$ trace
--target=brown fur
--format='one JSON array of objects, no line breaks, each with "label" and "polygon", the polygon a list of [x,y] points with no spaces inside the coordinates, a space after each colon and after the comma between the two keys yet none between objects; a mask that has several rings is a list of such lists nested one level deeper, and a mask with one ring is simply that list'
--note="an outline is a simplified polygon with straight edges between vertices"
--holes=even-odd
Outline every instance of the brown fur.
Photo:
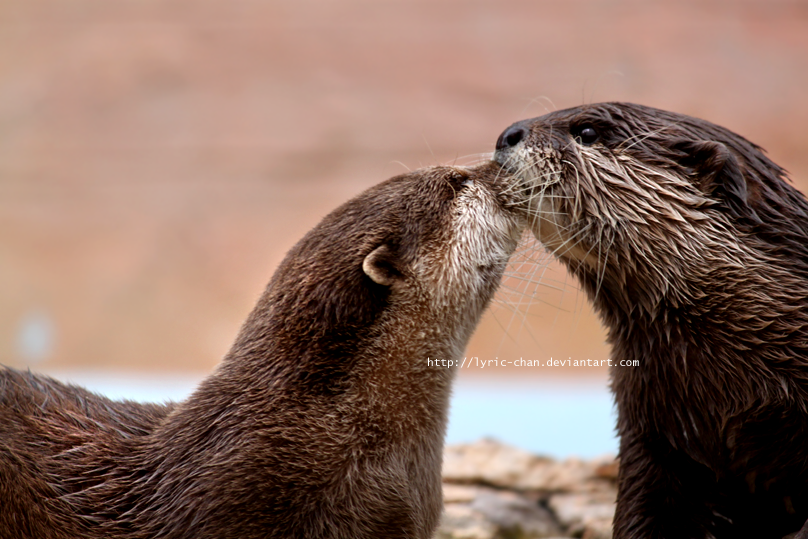
[{"label": "brown fur", "polygon": [[434,532],[442,509],[440,471],[452,371],[427,366],[426,358],[458,358],[496,288],[523,226],[523,219],[506,207],[495,164],[474,168],[436,167],[396,177],[369,190],[334,211],[296,245],[281,264],[221,365],[185,402],[164,406],[117,402],[38,376],[7,369],[0,371],[0,537],[48,539],[87,538],[378,538],[382,537],[427,538]]},{"label": "brown fur", "polygon": [[[612,386],[617,404],[621,469],[614,538],[779,538],[800,528],[808,517],[808,201],[787,182],[785,172],[765,156],[761,149],[738,135],[706,121],[633,104],[607,103],[578,107],[514,124],[500,137],[496,159],[519,177],[513,188],[522,198],[536,236],[578,277],[608,329],[612,348]],[[637,359],[639,367],[623,366]]]}]

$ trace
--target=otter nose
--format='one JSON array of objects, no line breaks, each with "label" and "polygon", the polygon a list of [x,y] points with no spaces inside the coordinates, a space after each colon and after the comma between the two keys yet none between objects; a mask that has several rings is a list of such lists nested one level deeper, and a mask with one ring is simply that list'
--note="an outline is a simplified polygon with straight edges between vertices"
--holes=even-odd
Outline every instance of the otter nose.
[{"label": "otter nose", "polygon": [[499,137],[496,143],[496,150],[503,150],[516,145],[526,137],[528,131],[523,127],[517,124],[514,124],[506,129]]}]

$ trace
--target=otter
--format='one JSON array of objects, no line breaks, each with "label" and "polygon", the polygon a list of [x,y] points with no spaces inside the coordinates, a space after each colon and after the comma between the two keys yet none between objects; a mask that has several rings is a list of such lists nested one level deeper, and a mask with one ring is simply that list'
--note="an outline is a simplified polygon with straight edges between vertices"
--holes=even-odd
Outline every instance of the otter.
[{"label": "otter", "polygon": [[395,177],[372,188],[332,212],[288,252],[221,364],[183,403],[160,405],[117,402],[47,378],[6,368],[0,373],[0,537],[48,539],[242,538],[431,538],[442,511],[440,468],[453,370],[428,366],[427,357],[458,359],[497,286],[527,222],[507,196],[498,165],[490,162],[473,167],[433,167]]},{"label": "otter", "polygon": [[695,538],[779,538],[799,530],[808,518],[808,201],[789,183],[786,172],[765,155],[760,147],[723,127],[692,117],[629,103],[601,103],[563,110],[510,125],[497,140],[495,159],[515,176],[510,190],[520,196],[534,235],[577,277],[607,329],[612,352],[611,385],[617,406],[620,468],[614,539]]}]

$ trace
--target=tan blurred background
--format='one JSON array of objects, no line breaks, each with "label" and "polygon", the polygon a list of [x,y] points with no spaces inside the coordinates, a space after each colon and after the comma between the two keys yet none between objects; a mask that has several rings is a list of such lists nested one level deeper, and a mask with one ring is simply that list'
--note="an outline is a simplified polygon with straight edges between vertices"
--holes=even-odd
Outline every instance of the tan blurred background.
[{"label": "tan blurred background", "polygon": [[[766,148],[802,188],[808,187],[808,4],[803,1],[772,0],[674,1],[568,0],[564,1],[356,0],[269,1],[131,0],[1,0],[0,5],[0,363],[50,372],[78,369],[134,369],[205,373],[219,361],[286,250],[331,209],[371,185],[408,168],[448,162],[469,163],[493,149],[498,134],[513,121],[592,101],[633,101],[702,117],[734,130]],[[518,264],[500,298],[479,329],[467,352],[482,359],[607,359],[604,334],[576,284],[556,266]],[[589,368],[573,372],[543,370],[537,375],[581,374],[604,379],[605,369]],[[529,252],[516,261],[540,256]]]}]

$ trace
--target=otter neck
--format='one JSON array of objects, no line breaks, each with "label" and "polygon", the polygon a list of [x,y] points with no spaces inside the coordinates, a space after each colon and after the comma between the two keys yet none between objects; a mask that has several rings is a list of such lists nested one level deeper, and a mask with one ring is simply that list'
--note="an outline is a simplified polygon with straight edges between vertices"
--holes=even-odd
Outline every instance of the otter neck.
[{"label": "otter neck", "polygon": [[[767,400],[776,396],[764,392],[779,392],[776,398],[787,398],[797,388],[761,383],[755,377],[756,372],[768,372],[775,363],[780,368],[788,368],[794,360],[782,345],[783,338],[795,343],[808,342],[808,323],[800,303],[808,292],[803,277],[761,250],[738,249],[726,264],[713,263],[711,267],[691,263],[686,278],[666,288],[643,287],[642,276],[626,279],[627,285],[615,286],[617,280],[607,274],[599,286],[595,274],[578,274],[609,332],[609,340],[613,347],[613,364],[622,360],[637,363],[631,367],[612,366],[617,393],[623,388],[645,388],[649,391],[644,399],[628,398],[623,402],[653,402],[658,396],[675,394],[682,397],[682,409],[687,409],[687,398],[702,398],[717,409],[734,409],[755,398]],[[748,374],[740,380],[730,379],[737,368],[744,368]],[[738,387],[741,383],[746,385],[738,392],[727,393],[725,387]],[[653,391],[660,384],[670,386],[670,391]],[[674,404],[659,402],[656,410],[665,409]],[[632,295],[629,290],[635,281],[639,290]],[[684,433],[691,428],[686,421],[681,426]],[[655,418],[637,418],[652,424]],[[708,411],[704,417],[719,416]],[[637,301],[638,294],[645,294],[641,301]],[[642,406],[632,412],[641,414]],[[635,380],[622,385],[622,380]]]},{"label": "otter neck", "polygon": [[[376,328],[361,335],[361,354],[320,356],[329,350],[326,337],[305,340],[285,332],[281,312],[262,300],[249,318],[235,344],[215,373],[203,382],[194,394],[179,406],[154,433],[143,453],[142,468],[148,470],[149,480],[141,482],[133,492],[122,494],[124,502],[135,499],[134,521],[147,520],[154,514],[187,515],[187,523],[177,518],[177,525],[193,529],[195,512],[205,510],[211,519],[226,519],[229,514],[264,515],[278,485],[298,484],[304,480],[313,497],[344,484],[345,469],[397,469],[411,489],[438,483],[453,370],[429,368],[426,363],[427,355],[458,354],[450,339],[437,346],[428,344],[433,335],[423,332],[390,331],[390,324],[402,324],[393,320],[379,320]],[[196,471],[216,468],[214,483]],[[167,497],[156,487],[167,484],[177,485]],[[217,495],[222,489],[240,492],[239,497]],[[317,477],[311,477],[312,463],[316,463]],[[206,500],[222,500],[213,508]],[[417,478],[429,474],[429,481]]]},{"label": "otter neck", "polygon": [[[457,359],[468,338],[467,331],[455,336],[443,321],[426,320],[423,313],[397,312],[394,318],[386,312],[373,328],[336,337],[317,330],[303,331],[287,323],[290,316],[266,297],[259,302],[242,329],[234,345],[217,370],[182,407],[185,412],[171,416],[177,430],[199,421],[198,413],[209,416],[201,421],[218,424],[218,416],[225,415],[234,419],[224,428],[231,428],[247,417],[260,417],[277,406],[319,410],[325,415],[330,408],[347,424],[353,422],[352,430],[361,431],[363,425],[372,425],[375,447],[380,448],[386,438],[393,444],[400,444],[403,438],[420,437],[441,441],[445,430],[447,405],[455,369],[443,369],[428,365],[427,358]],[[402,327],[401,319],[414,319],[420,317],[422,329]],[[357,440],[365,435],[358,431]]]}]

